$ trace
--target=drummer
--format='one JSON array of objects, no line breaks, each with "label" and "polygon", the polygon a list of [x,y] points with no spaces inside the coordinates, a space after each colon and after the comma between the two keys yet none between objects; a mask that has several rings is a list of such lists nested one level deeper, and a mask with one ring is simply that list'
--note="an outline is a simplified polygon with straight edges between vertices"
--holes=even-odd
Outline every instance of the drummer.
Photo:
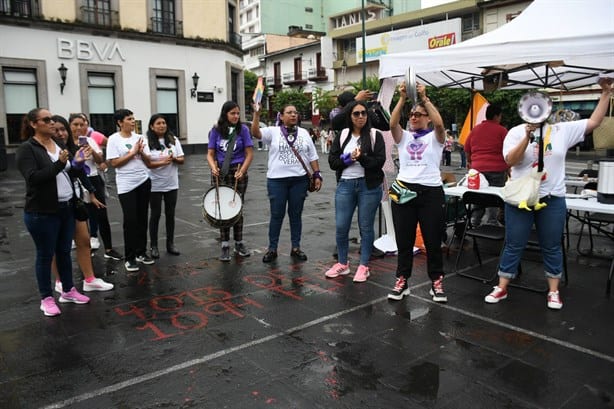
[{"label": "drummer", "polygon": [[[211,182],[213,186],[224,185],[235,187],[243,202],[248,182],[248,176],[247,171],[253,159],[253,143],[248,128],[240,122],[240,107],[235,101],[228,101],[223,104],[216,126],[211,129],[209,136],[207,160],[211,170]],[[234,253],[246,258],[251,255],[243,240],[243,217],[242,213],[232,226],[233,230],[233,237],[235,242]],[[221,253],[219,260],[226,262],[230,261],[230,226],[220,227]]]}]

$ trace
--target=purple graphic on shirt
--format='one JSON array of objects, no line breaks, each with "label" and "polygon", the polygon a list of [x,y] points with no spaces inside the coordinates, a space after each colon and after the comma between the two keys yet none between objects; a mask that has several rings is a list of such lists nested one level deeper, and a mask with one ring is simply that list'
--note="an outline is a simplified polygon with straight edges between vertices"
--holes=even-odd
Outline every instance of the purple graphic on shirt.
[{"label": "purple graphic on shirt", "polygon": [[422,156],[424,152],[428,146],[428,144],[423,142],[419,140],[413,140],[415,141],[409,143],[406,148],[410,158],[410,160],[418,160],[418,161],[422,160]]}]

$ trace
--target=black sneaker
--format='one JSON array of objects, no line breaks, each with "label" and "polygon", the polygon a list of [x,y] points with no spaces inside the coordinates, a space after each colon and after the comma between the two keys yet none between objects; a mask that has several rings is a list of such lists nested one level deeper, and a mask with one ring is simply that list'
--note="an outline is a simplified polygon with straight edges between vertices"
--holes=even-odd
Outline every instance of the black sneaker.
[{"label": "black sneaker", "polygon": [[268,250],[263,257],[263,262],[266,263],[274,261],[278,256],[277,251],[273,250]]},{"label": "black sneaker", "polygon": [[221,261],[227,262],[231,260],[230,253],[230,247],[228,246],[222,246],[221,249],[221,254],[219,258],[220,262]]},{"label": "black sneaker", "polygon": [[155,260],[150,257],[146,254],[144,255],[138,256],[136,257],[136,261],[146,265],[151,265],[155,263]]},{"label": "black sneaker", "polygon": [[104,252],[104,258],[116,260],[120,260],[123,258],[118,252],[113,249],[109,250]]},{"label": "black sneaker", "polygon": [[293,258],[300,261],[306,261],[307,259],[307,257],[305,253],[298,248],[293,248],[295,249],[292,249],[290,254],[292,258]]},{"label": "black sneaker", "polygon": [[401,276],[402,277],[397,277],[397,280],[393,289],[388,295],[388,299],[397,300],[402,300],[404,296],[409,295],[410,291],[408,287],[407,280],[405,277]]},{"label": "black sneaker", "polygon": [[432,286],[429,293],[432,297],[433,301],[443,303],[447,303],[447,297],[444,291],[443,284],[443,275],[437,279],[432,282]]},{"label": "black sneaker", "polygon": [[137,260],[130,260],[125,262],[125,267],[127,271],[132,271],[130,272],[139,271],[139,267],[136,261]]},{"label": "black sneaker", "polygon": [[243,257],[249,257],[251,254],[249,250],[245,245],[244,243],[235,243],[235,245],[234,252],[239,255]]}]

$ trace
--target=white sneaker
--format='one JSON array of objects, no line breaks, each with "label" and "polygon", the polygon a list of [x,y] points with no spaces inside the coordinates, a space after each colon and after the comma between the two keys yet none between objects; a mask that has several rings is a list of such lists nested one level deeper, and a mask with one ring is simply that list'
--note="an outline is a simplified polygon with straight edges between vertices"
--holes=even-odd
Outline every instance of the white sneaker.
[{"label": "white sneaker", "polygon": [[104,280],[100,278],[96,278],[91,282],[84,281],[83,284],[83,292],[98,291],[108,291],[113,289],[114,285],[110,283],[104,281]]},{"label": "white sneaker", "polygon": [[72,240],[71,247],[72,250],[76,249],[76,244],[74,240]]},{"label": "white sneaker", "polygon": [[547,298],[547,306],[548,308],[557,310],[561,309],[563,305],[562,301],[560,297],[559,291],[555,291],[557,292],[549,292]]},{"label": "white sneaker", "polygon": [[90,240],[90,246],[92,250],[97,250],[100,246],[100,242],[98,238],[96,237],[91,237]]}]

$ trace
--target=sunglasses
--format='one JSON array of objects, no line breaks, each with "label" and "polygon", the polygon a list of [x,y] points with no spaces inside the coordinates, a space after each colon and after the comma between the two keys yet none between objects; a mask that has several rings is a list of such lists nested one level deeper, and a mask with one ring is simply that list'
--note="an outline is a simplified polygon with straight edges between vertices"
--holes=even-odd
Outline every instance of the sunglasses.
[{"label": "sunglasses", "polygon": [[356,118],[363,116],[366,117],[367,115],[367,111],[365,110],[361,110],[363,111],[356,111],[352,112],[352,116]]},{"label": "sunglasses", "polygon": [[55,121],[50,117],[42,117],[44,118],[39,118],[35,121],[41,121],[45,123],[46,124],[48,124]]},{"label": "sunglasses", "polygon": [[409,117],[414,117],[418,119],[419,119],[424,116],[428,116],[428,114],[426,114],[416,111],[412,112],[410,112]]}]

